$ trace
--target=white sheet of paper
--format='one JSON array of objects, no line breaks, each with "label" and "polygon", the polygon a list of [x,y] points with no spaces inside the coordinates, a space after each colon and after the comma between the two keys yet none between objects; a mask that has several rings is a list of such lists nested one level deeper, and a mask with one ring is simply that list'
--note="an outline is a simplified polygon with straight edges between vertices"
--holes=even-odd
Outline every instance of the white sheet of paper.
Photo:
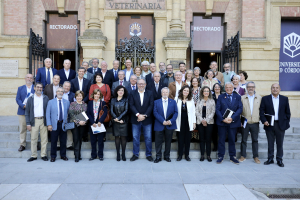
[{"label": "white sheet of paper", "polygon": [[101,124],[100,128],[98,125],[95,127],[91,126],[91,128],[93,132],[93,134],[98,134],[99,133],[106,132],[106,130],[104,124]]},{"label": "white sheet of paper", "polygon": [[243,126],[245,128],[247,124],[247,119],[245,118]]}]

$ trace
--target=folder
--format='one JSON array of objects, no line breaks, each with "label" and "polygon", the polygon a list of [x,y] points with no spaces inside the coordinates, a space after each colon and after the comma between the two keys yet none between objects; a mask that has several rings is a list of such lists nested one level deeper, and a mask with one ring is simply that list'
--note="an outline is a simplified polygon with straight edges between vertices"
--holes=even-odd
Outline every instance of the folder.
[{"label": "folder", "polygon": [[85,112],[83,112],[79,114],[74,117],[78,119],[81,121],[87,121],[89,119]]},{"label": "folder", "polygon": [[266,118],[270,126],[274,126],[274,124],[275,116],[273,115],[268,114],[264,114],[264,115]]},{"label": "folder", "polygon": [[227,118],[231,118],[232,116],[235,112],[227,108],[223,115],[223,119]]}]

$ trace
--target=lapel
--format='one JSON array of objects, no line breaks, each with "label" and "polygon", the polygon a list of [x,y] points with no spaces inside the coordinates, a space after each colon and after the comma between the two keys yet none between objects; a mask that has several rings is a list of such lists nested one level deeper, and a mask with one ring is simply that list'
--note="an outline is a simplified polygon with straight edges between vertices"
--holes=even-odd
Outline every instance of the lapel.
[{"label": "lapel", "polygon": [[46,83],[46,67],[44,67],[41,69],[42,73],[42,77],[43,75],[45,79],[44,79]]},{"label": "lapel", "polygon": [[233,92],[232,94],[232,99],[231,106],[234,105],[234,104],[236,100],[236,96]]},{"label": "lapel", "polygon": [[[229,107],[229,101],[227,97],[227,94],[225,93],[223,98],[225,103],[226,103],[227,107]],[[219,97],[220,99],[220,96]]]},{"label": "lapel", "polygon": [[[162,111],[162,114],[165,119],[164,115],[163,102],[162,98],[161,100],[160,98],[159,104],[157,105],[159,105],[158,109]],[[168,108],[167,111],[168,113]]]},{"label": "lapel", "polygon": [[[269,104],[271,105],[273,113],[275,114],[275,112],[272,99],[272,94],[268,96],[270,97],[268,98],[269,100]],[[280,98],[279,100],[279,104],[280,104]],[[280,107],[281,106],[279,106],[279,107]]]},{"label": "lapel", "polygon": [[[61,69],[63,73],[62,73],[65,79],[65,80],[69,80],[67,79],[64,69]],[[70,71],[69,71],[69,77],[70,77]],[[70,69],[69,69],[70,70]]]}]

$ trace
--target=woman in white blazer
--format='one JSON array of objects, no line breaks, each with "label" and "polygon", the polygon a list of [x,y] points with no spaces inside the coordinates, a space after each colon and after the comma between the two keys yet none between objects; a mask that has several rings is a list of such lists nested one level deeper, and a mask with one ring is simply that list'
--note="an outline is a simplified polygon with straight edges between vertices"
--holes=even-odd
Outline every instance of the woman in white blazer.
[{"label": "woman in white blazer", "polygon": [[178,112],[178,116],[176,121],[177,127],[176,131],[178,131],[178,156],[177,161],[179,161],[182,159],[183,151],[184,145],[185,147],[185,159],[188,161],[192,161],[189,157],[190,144],[191,140],[191,131],[193,131],[196,127],[196,123],[195,106],[194,102],[192,98],[192,91],[190,87],[188,86],[183,86],[180,90],[178,94],[178,99],[176,96],[175,101],[177,102]]}]

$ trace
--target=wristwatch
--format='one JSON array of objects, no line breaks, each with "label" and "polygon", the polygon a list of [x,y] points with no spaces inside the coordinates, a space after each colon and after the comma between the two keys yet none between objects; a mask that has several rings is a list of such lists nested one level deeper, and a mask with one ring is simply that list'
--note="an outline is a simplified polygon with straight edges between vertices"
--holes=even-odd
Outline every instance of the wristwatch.
[{"label": "wristwatch", "polygon": [[141,114],[137,113],[136,116],[137,117]]}]

